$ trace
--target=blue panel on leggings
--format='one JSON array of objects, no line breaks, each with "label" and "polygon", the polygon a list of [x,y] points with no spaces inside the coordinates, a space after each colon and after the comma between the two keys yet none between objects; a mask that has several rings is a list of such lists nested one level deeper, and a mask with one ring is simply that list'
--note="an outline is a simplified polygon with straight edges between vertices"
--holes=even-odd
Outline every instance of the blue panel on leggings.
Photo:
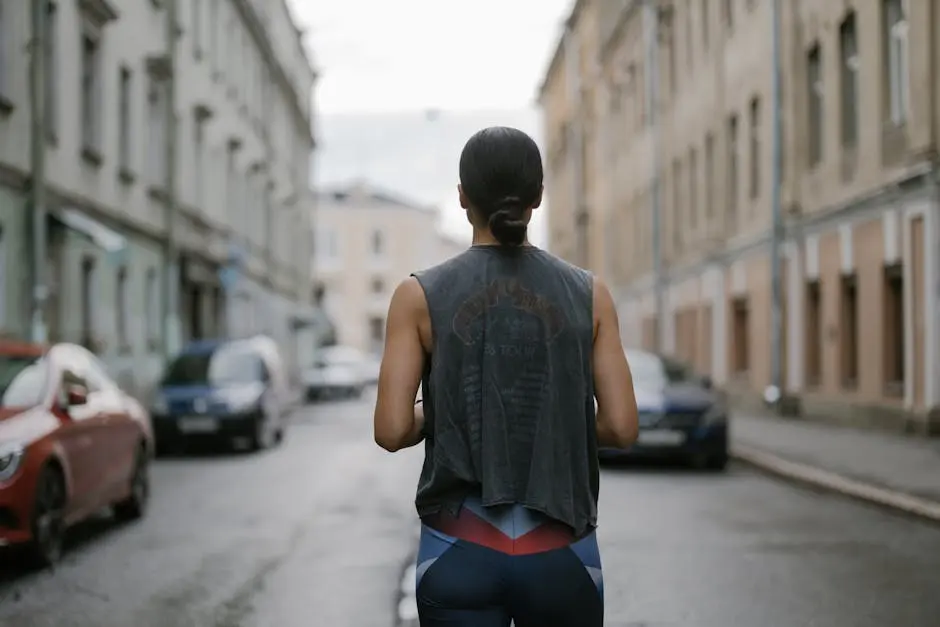
[{"label": "blue panel on leggings", "polygon": [[576,542],[570,546],[571,550],[575,553],[586,567],[601,569],[601,561],[596,536],[596,532],[593,532]]}]

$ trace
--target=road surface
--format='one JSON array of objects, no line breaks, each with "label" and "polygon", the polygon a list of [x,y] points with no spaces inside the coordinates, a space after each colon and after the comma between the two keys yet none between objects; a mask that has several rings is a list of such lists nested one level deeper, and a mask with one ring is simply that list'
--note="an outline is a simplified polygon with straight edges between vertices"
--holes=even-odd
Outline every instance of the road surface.
[{"label": "road surface", "polygon": [[[412,502],[421,451],[389,456],[372,444],[370,398],[363,401],[317,405],[299,412],[285,446],[257,456],[249,454],[201,455],[158,461],[154,469],[154,500],[147,520],[118,529],[105,519],[82,528],[64,563],[54,572],[0,577],[0,624],[4,627],[390,627],[394,624],[402,570],[414,548],[416,532]],[[658,468],[609,468],[603,473],[600,536],[605,567],[608,627],[832,627],[935,627],[940,611],[940,528],[845,500],[795,487],[734,465],[724,477]]]},{"label": "road surface", "polygon": [[416,542],[412,494],[421,464],[420,451],[393,456],[379,449],[372,440],[370,399],[359,402],[320,404],[298,412],[283,447],[255,455],[247,453],[204,455],[156,461],[153,471],[153,500],[146,520],[116,530],[107,520],[81,528],[79,541],[56,572],[8,578],[0,584],[0,626],[9,627],[309,627],[313,626],[390,627],[400,569]]}]

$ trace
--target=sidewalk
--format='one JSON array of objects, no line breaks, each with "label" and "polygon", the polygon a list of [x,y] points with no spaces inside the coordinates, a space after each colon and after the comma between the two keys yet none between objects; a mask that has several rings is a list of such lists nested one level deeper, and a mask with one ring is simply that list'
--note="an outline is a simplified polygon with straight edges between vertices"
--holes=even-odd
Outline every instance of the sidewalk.
[{"label": "sidewalk", "polygon": [[940,440],[911,437],[876,431],[866,431],[811,422],[783,418],[734,415],[731,426],[732,453],[735,458],[779,475],[935,520],[940,521]]}]

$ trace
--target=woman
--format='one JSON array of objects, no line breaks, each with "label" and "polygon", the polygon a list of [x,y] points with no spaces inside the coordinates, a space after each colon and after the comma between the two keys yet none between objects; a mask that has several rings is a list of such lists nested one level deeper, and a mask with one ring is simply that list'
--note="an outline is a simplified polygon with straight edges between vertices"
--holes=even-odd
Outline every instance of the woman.
[{"label": "woman", "polygon": [[[610,292],[600,279],[529,244],[526,228],[543,195],[543,170],[540,152],[531,137],[516,129],[495,126],[478,132],[467,142],[460,157],[458,195],[473,230],[473,244],[466,252],[401,282],[391,299],[374,419],[375,442],[392,453],[425,441],[425,460],[415,500],[422,526],[417,569],[419,618],[422,627],[527,627],[600,627],[603,623],[603,588],[595,530],[599,481],[597,446],[627,447],[636,439],[637,413],[630,372],[621,345],[617,315]],[[415,403],[420,382],[423,400]]]}]

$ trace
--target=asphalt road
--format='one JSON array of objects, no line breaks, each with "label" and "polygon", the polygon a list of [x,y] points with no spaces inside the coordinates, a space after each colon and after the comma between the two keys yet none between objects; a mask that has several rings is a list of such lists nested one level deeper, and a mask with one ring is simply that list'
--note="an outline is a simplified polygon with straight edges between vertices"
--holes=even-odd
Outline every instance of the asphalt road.
[{"label": "asphalt road", "polygon": [[393,456],[376,447],[371,436],[371,408],[366,401],[317,405],[297,413],[284,446],[260,454],[226,453],[156,461],[153,473],[153,503],[145,521],[116,530],[106,519],[83,527],[63,564],[54,572],[0,579],[0,627],[17,627],[390,627],[402,565],[416,542],[412,494],[421,464],[420,452]]},{"label": "asphalt road", "polygon": [[[370,398],[361,402],[317,405],[298,414],[285,446],[259,455],[225,453],[158,461],[154,470],[154,500],[147,520],[117,529],[106,519],[81,527],[64,563],[55,572],[0,577],[0,627],[391,627],[401,572],[414,547],[416,528],[411,500],[421,460],[419,451],[390,456],[372,444]],[[839,498],[785,484],[735,465],[722,477],[658,468],[616,468],[604,470],[600,534],[605,568],[608,627],[883,627],[932,627],[940,623],[940,528]]]}]

